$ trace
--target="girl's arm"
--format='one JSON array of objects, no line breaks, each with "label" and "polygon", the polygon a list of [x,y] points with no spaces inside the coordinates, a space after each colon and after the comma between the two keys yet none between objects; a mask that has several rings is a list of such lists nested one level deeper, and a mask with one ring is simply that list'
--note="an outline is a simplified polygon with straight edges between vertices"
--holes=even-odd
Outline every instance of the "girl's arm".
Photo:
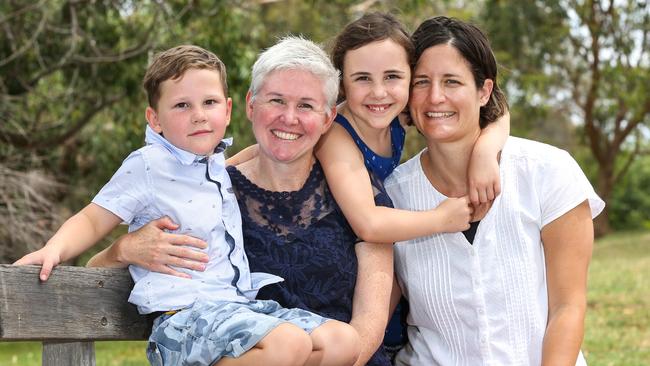
[{"label": "girl's arm", "polygon": [[87,267],[114,267],[118,268],[125,267],[130,264],[134,264],[151,271],[189,278],[189,275],[175,270],[171,266],[180,267],[199,271],[203,271],[208,260],[207,254],[188,248],[193,247],[203,249],[207,248],[207,242],[187,235],[166,233],[164,229],[174,230],[179,227],[167,217],[159,219],[152,221],[136,231],[124,235],[105,249],[91,258],[87,263]]},{"label": "girl's arm", "polygon": [[510,116],[508,111],[506,110],[505,114],[495,121],[482,129],[481,134],[474,147],[468,169],[469,198],[473,205],[490,202],[501,192],[498,156],[506,141],[510,131]]},{"label": "girl's arm", "polygon": [[15,265],[41,264],[40,279],[44,281],[48,279],[53,267],[64,261],[77,256],[89,248],[105,236],[122,221],[118,216],[98,205],[92,203],[67,220],[43,248],[26,255],[14,263]]},{"label": "girl's arm", "polygon": [[548,293],[548,321],[543,343],[542,356],[542,365],[575,365],[583,338],[586,307],[587,274],[593,246],[593,224],[589,204],[585,201],[560,217],[543,227],[541,233],[545,256]]},{"label": "girl's arm", "polygon": [[367,242],[388,243],[407,240],[442,232],[455,232],[468,229],[471,211],[468,198],[450,198],[435,209],[426,211],[412,211],[376,206],[370,178],[363,161],[363,156],[350,136],[341,126],[334,124],[319,142],[316,154],[324,170],[329,187],[346,218],[357,235]]},{"label": "girl's arm", "polygon": [[388,322],[390,299],[393,277],[393,252],[391,244],[371,244],[362,242],[355,245],[355,249],[358,262],[357,278],[353,297],[351,325],[359,334],[362,346],[359,357],[355,365],[365,365],[382,343],[386,327]]},{"label": "girl's arm", "polygon": [[226,165],[236,166],[241,164],[254,158],[258,155],[258,144],[254,144],[243,149],[231,157],[226,160]]}]

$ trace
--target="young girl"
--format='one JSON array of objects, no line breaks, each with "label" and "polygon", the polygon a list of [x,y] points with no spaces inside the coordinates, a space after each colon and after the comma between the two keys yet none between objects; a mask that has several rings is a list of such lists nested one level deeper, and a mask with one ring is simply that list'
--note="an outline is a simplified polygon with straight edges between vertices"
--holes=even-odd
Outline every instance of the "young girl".
[{"label": "young girl", "polygon": [[[324,169],[330,189],[355,233],[362,239],[369,242],[396,242],[443,232],[456,232],[470,229],[470,219],[479,217],[487,211],[488,203],[500,192],[497,156],[509,132],[509,116],[507,115],[483,130],[473,151],[469,174],[470,197],[449,198],[436,208],[428,211],[411,211],[394,209],[383,187],[383,181],[399,163],[405,139],[405,131],[398,117],[408,103],[414,47],[407,33],[397,19],[388,14],[370,13],[348,24],[336,38],[332,52],[333,63],[341,73],[340,104],[335,122],[326,135],[321,138],[316,154]],[[432,110],[428,118],[440,121],[453,116],[458,111]],[[470,199],[475,209],[469,207]]]}]

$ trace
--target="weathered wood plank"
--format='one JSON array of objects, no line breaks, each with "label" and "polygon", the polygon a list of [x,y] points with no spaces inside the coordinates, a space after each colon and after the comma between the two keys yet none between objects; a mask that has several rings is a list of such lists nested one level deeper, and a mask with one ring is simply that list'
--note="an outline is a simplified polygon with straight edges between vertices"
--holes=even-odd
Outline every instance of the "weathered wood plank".
[{"label": "weathered wood plank", "polygon": [[127,301],[133,283],[126,269],[91,268],[64,266],[56,267],[47,282],[40,281],[38,277],[40,266],[22,266],[0,265],[0,340],[138,340],[147,338],[151,328],[151,322],[144,316],[139,315],[135,307]]},{"label": "weathered wood plank", "polygon": [[43,342],[42,362],[42,366],[67,366],[71,365],[80,366],[96,366],[95,359],[94,342]]}]

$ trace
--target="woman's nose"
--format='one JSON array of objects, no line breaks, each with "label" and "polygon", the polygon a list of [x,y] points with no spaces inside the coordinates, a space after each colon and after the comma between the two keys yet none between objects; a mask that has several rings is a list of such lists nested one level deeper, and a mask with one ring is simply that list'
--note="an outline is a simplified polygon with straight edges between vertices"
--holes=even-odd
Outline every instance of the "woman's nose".
[{"label": "woman's nose", "polygon": [[445,99],[445,95],[442,87],[433,83],[429,91],[429,98],[431,103],[436,104],[442,103]]},{"label": "woman's nose", "polygon": [[284,106],[281,116],[285,124],[292,124],[297,123],[297,111],[295,106],[287,105]]}]

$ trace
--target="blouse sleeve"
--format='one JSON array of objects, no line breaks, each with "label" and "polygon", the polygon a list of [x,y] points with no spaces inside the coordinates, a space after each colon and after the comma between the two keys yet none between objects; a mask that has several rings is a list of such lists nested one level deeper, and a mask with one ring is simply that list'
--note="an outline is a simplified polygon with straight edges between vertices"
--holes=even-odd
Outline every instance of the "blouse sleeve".
[{"label": "blouse sleeve", "polygon": [[128,156],[109,181],[94,198],[92,202],[110,211],[122,219],[126,224],[132,222],[137,213],[141,212],[147,205],[149,201],[149,194],[147,189],[148,177],[146,173],[147,168],[142,155],[139,151],[135,151]]},{"label": "blouse sleeve", "polygon": [[592,218],[596,217],[603,209],[605,205],[604,201],[596,194],[591,184],[575,160],[564,150],[557,149],[553,153],[547,154],[545,164],[536,175],[537,179],[536,184],[540,190],[541,223],[542,227],[553,221],[577,206],[587,200],[590,206]]}]

